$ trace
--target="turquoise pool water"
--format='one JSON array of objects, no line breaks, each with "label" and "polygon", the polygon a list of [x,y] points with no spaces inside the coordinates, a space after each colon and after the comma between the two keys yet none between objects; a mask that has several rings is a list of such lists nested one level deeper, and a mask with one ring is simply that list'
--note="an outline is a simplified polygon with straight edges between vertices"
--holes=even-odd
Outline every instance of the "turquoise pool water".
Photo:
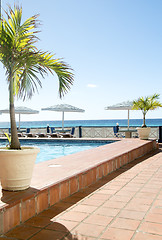
[{"label": "turquoise pool water", "polygon": [[[52,140],[36,139],[31,140],[25,139],[24,140],[20,140],[22,147],[23,145],[28,146],[26,145],[30,146],[31,145],[40,148],[40,152],[37,157],[36,163],[42,162],[45,161],[52,159],[58,158],[64,156],[82,151],[90,149],[114,142],[115,141],[111,141],[99,140],[101,141],[95,140],[89,140],[91,141],[85,140],[78,140],[62,140],[64,141],[58,140]],[[0,140],[0,146],[4,146],[7,144],[7,140]]]}]

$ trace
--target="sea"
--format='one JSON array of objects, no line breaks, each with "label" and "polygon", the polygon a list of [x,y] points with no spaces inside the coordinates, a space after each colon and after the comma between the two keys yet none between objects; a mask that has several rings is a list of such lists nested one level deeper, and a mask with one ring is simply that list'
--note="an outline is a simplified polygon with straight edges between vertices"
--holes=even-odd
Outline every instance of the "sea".
[{"label": "sea", "polygon": [[[64,123],[64,127],[76,127],[80,126],[89,127],[109,127],[114,126],[118,123],[120,127],[126,127],[128,124],[128,119],[106,119],[102,120],[65,120]],[[23,121],[20,123],[20,127],[23,128],[44,128],[48,125],[51,127],[62,127],[62,121]],[[162,118],[157,118],[159,119],[146,119],[146,125],[151,127],[152,126],[162,126]],[[141,119],[130,119],[129,123],[130,127],[135,127],[142,126],[143,122],[143,120]],[[0,122],[0,128],[8,128],[10,127],[10,123],[8,122]],[[18,128],[19,124],[17,121],[17,126]]]}]

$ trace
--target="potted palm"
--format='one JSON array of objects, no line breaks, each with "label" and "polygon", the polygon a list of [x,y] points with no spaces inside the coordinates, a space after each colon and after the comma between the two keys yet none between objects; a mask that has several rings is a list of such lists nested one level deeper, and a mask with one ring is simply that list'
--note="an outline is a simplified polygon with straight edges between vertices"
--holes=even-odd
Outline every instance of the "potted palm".
[{"label": "potted palm", "polygon": [[2,188],[6,190],[12,190],[12,191],[25,189],[29,187],[30,181],[35,160],[39,149],[23,147],[21,147],[18,137],[15,116],[14,99],[17,97],[22,99],[31,98],[34,93],[39,89],[37,88],[42,86],[39,76],[44,77],[48,72],[53,74],[55,73],[58,78],[59,84],[59,93],[60,99],[66,93],[67,93],[73,83],[74,77],[72,70],[67,64],[60,59],[55,59],[53,55],[48,52],[45,52],[36,48],[36,44],[38,40],[37,33],[39,24],[38,15],[32,16],[22,23],[22,7],[16,6],[12,9],[9,5],[7,14],[5,19],[2,15],[0,25],[0,60],[6,71],[7,81],[9,89],[9,102],[10,116],[11,140],[8,148],[0,148],[0,175]]},{"label": "potted palm", "polygon": [[151,128],[146,126],[146,115],[149,110],[153,110],[159,108],[157,107],[162,107],[162,105],[158,100],[160,95],[158,94],[153,94],[155,95],[145,97],[141,97],[137,100],[134,100],[133,103],[133,110],[141,110],[143,114],[143,123],[142,127],[138,127],[137,129],[140,139],[148,139],[150,134]]}]

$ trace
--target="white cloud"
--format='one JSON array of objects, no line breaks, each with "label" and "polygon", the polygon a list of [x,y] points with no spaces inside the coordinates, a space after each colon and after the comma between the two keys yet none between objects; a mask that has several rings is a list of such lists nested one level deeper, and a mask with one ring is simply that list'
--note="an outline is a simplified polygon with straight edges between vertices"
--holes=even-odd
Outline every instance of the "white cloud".
[{"label": "white cloud", "polygon": [[87,87],[92,88],[96,88],[98,86],[94,84],[87,84]]}]

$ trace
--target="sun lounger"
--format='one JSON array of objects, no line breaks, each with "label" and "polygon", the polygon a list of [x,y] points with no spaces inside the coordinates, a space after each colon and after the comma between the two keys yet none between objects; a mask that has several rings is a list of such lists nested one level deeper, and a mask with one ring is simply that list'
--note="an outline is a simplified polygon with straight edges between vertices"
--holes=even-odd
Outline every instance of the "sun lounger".
[{"label": "sun lounger", "polygon": [[49,135],[49,137],[54,138],[59,138],[60,136],[60,134],[58,133],[53,133]]},{"label": "sun lounger", "polygon": [[36,137],[36,135],[32,133],[29,133],[24,136],[26,137]]},{"label": "sun lounger", "polygon": [[73,138],[74,137],[75,127],[72,127],[72,129],[70,133],[62,133],[58,134],[61,136],[59,137],[68,138]]},{"label": "sun lounger", "polygon": [[45,138],[49,137],[49,134],[47,132],[47,128],[43,128],[45,129],[37,129],[36,136],[38,138]]},{"label": "sun lounger", "polygon": [[56,132],[55,127],[50,127],[50,133],[47,133],[47,137],[48,137],[51,138],[49,137],[54,138],[58,138],[59,137],[59,133]]},{"label": "sun lounger", "polygon": [[25,137],[35,137],[37,135],[33,133],[32,133],[29,127],[28,129],[27,127],[26,131],[27,132],[22,135]]},{"label": "sun lounger", "polygon": [[4,130],[0,130],[0,137],[6,137],[4,133],[5,131]]},{"label": "sun lounger", "polygon": [[17,135],[18,133],[18,137],[25,137],[23,133],[18,132]]},{"label": "sun lounger", "polygon": [[55,127],[54,127],[49,128],[51,129],[51,133],[56,133]]},{"label": "sun lounger", "polygon": [[38,133],[34,136],[37,137],[41,137],[42,138],[47,137],[47,135],[43,133]]}]

